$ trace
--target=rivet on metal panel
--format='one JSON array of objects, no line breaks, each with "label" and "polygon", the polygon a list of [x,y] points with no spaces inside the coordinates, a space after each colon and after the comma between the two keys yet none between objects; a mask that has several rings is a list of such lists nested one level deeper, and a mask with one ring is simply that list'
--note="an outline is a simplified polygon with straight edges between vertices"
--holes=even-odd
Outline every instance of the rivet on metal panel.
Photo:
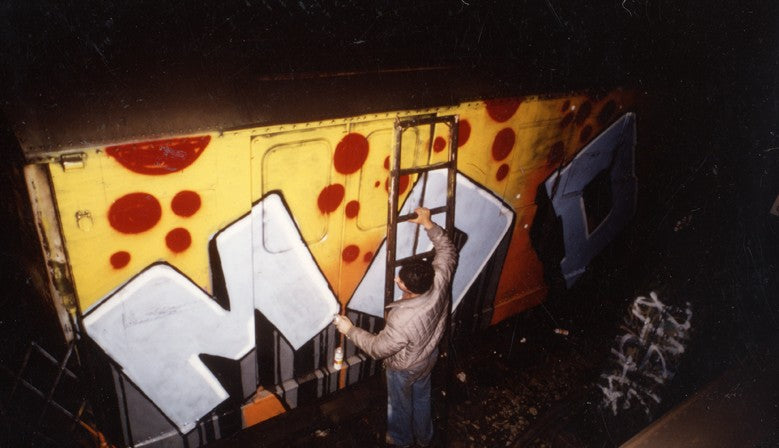
[{"label": "rivet on metal panel", "polygon": [[78,210],[75,214],[76,222],[77,220],[77,225],[80,229],[84,231],[90,231],[93,225],[93,219],[90,211],[86,210]]},{"label": "rivet on metal panel", "polygon": [[82,152],[77,153],[62,154],[60,157],[60,162],[63,168],[63,170],[68,171],[74,169],[80,169],[84,167],[86,155]]}]

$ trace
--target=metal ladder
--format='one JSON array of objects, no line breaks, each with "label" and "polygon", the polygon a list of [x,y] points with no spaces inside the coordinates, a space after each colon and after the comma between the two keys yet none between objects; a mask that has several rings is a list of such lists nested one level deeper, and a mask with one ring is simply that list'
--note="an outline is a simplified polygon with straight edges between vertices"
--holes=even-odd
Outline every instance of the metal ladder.
[{"label": "metal ladder", "polygon": [[[423,206],[428,172],[443,168],[447,168],[447,197],[445,206],[431,208],[431,216],[440,213],[446,213],[445,229],[450,239],[454,242],[454,220],[458,138],[459,117],[455,114],[447,116],[420,116],[396,120],[394,126],[394,142],[390,168],[386,250],[386,263],[384,301],[386,318],[386,306],[392,303],[394,298],[394,281],[396,268],[411,261],[431,256],[433,251],[416,253],[419,234],[418,227],[415,233],[412,255],[401,259],[397,259],[397,225],[416,217],[415,213],[400,215],[398,209],[400,176],[422,174],[422,192],[418,206]],[[428,164],[401,169],[401,149],[403,132],[407,129],[421,126],[429,126],[429,135],[427,151]],[[450,146],[448,161],[431,164],[433,141],[437,123],[446,124],[449,128],[449,138]],[[451,314],[451,299],[449,305],[449,314]]]}]

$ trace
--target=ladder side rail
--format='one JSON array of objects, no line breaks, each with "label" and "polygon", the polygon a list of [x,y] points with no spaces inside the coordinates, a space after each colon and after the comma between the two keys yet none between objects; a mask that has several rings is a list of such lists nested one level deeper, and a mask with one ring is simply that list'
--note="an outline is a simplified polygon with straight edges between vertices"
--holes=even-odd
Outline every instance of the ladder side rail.
[{"label": "ladder side rail", "polygon": [[[401,126],[399,121],[395,121],[394,142],[391,167],[389,188],[386,248],[385,289],[384,306],[391,304],[393,300],[394,288],[395,268],[397,233],[397,226],[399,191],[399,172],[401,153],[402,135],[405,128]],[[387,312],[385,308],[384,314],[385,320]]]},{"label": "ladder side rail", "polygon": [[[426,152],[426,161],[425,166],[430,166],[432,156],[436,122],[434,121],[427,125],[429,130]],[[427,175],[428,171],[423,171],[422,191],[417,206],[420,207],[424,206],[424,199],[426,195],[426,190],[428,177]],[[414,239],[411,254],[417,254],[420,232],[418,225],[414,230]]]},{"label": "ladder side rail", "polygon": [[[452,296],[452,282],[450,282],[447,293],[448,297],[447,303],[446,320],[443,337],[440,345],[441,349],[440,358],[442,357],[444,374],[442,392],[444,396],[443,423],[444,427],[448,427],[449,421],[449,391],[454,361],[450,353],[451,348],[454,322],[452,314],[453,309]],[[456,186],[459,116],[452,116],[449,125],[449,136],[450,146],[447,186],[447,200],[446,207],[448,211],[446,217],[446,233],[454,243],[454,234]],[[441,438],[444,446],[448,445],[448,435],[445,430]]]}]

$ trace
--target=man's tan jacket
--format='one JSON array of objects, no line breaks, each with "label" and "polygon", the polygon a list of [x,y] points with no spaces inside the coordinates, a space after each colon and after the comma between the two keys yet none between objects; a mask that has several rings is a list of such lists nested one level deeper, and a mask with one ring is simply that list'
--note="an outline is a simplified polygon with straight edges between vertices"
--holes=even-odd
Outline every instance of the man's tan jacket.
[{"label": "man's tan jacket", "polygon": [[441,227],[434,223],[427,233],[435,248],[435,254],[432,264],[435,274],[433,284],[427,292],[414,298],[398,300],[387,306],[388,312],[385,328],[375,335],[355,326],[348,331],[347,336],[358,347],[375,359],[384,359],[385,366],[390,369],[406,371],[412,373],[412,380],[426,375],[432,368],[436,360],[431,354],[436,349],[444,331],[448,306],[449,288],[457,260],[457,253],[456,249]]}]

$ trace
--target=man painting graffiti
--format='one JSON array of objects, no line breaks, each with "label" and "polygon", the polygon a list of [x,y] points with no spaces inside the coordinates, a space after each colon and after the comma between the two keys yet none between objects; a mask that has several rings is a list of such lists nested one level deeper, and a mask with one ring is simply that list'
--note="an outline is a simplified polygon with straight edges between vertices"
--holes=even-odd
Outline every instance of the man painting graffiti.
[{"label": "man painting graffiti", "polygon": [[395,280],[402,293],[402,298],[387,306],[388,312],[385,328],[375,335],[352,325],[351,321],[344,316],[336,316],[334,322],[340,332],[353,341],[355,345],[375,359],[383,359],[386,370],[388,396],[386,441],[389,445],[409,446],[415,441],[420,446],[427,446],[432,442],[433,434],[430,399],[430,383],[431,371],[437,359],[439,343],[445,329],[449,287],[457,260],[457,253],[454,245],[440,226],[431,221],[429,209],[420,207],[415,210],[417,217],[409,221],[423,226],[435,248],[435,255],[432,262],[421,260],[404,265]]}]

